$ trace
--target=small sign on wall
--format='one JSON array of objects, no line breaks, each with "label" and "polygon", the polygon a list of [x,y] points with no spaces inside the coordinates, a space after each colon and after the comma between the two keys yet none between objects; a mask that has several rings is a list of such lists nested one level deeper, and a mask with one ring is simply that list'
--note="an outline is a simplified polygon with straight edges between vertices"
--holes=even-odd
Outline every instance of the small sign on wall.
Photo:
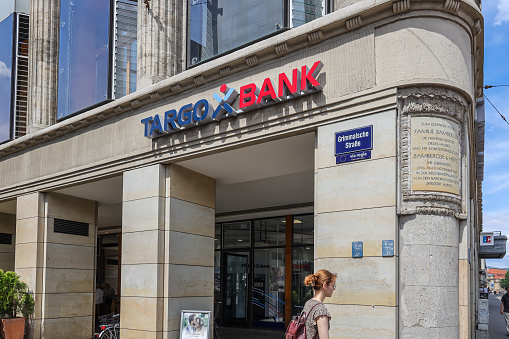
[{"label": "small sign on wall", "polygon": [[385,257],[390,257],[394,256],[394,240],[383,240],[382,243],[382,256]]},{"label": "small sign on wall", "polygon": [[355,258],[362,258],[363,256],[363,243],[362,241],[358,241],[356,242],[352,242],[352,257]]},{"label": "small sign on wall", "polygon": [[371,151],[373,148],[373,125],[363,127],[339,132],[335,133],[335,148],[336,164],[344,163],[358,160],[371,159]]}]

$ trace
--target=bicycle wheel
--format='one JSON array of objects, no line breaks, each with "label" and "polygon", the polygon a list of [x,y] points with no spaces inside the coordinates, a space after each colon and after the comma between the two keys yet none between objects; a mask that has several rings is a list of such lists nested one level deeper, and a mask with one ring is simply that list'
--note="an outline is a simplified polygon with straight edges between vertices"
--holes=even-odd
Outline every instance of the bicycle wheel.
[{"label": "bicycle wheel", "polygon": [[113,333],[112,334],[111,329],[108,328],[108,329],[103,330],[100,334],[98,338],[99,339],[115,339],[115,337]]}]

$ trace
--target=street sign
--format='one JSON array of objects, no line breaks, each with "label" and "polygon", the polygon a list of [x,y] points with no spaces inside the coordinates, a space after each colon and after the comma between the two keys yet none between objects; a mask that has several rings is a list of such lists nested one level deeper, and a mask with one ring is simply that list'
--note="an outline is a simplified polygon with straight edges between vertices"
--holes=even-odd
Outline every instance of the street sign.
[{"label": "street sign", "polygon": [[373,125],[363,127],[344,131],[335,133],[335,154],[336,156],[349,153],[364,151],[368,150],[372,150],[373,146]]}]

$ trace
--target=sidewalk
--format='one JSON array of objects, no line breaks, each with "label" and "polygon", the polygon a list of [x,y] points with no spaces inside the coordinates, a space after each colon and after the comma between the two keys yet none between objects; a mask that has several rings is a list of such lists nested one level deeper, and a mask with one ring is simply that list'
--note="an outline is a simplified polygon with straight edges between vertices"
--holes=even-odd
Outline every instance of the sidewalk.
[{"label": "sidewalk", "polygon": [[500,314],[501,295],[493,295],[489,294],[489,329],[490,339],[494,339],[509,338],[506,336],[505,325],[506,327],[504,316]]},{"label": "sidewalk", "polygon": [[240,339],[238,338],[246,339],[261,339],[259,338],[268,339],[280,339],[285,337],[284,332],[282,331],[254,329],[230,328],[226,327],[219,327],[219,339]]}]

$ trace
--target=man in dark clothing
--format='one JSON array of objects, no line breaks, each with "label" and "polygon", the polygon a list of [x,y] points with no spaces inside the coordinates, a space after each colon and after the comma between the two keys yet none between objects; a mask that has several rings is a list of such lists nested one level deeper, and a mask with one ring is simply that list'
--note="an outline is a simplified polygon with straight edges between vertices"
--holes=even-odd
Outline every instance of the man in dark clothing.
[{"label": "man in dark clothing", "polygon": [[506,288],[506,289],[508,293],[506,293],[502,296],[500,310],[501,314],[504,315],[506,323],[506,333],[508,337],[509,335],[509,294],[508,296],[509,291],[509,287]]}]

